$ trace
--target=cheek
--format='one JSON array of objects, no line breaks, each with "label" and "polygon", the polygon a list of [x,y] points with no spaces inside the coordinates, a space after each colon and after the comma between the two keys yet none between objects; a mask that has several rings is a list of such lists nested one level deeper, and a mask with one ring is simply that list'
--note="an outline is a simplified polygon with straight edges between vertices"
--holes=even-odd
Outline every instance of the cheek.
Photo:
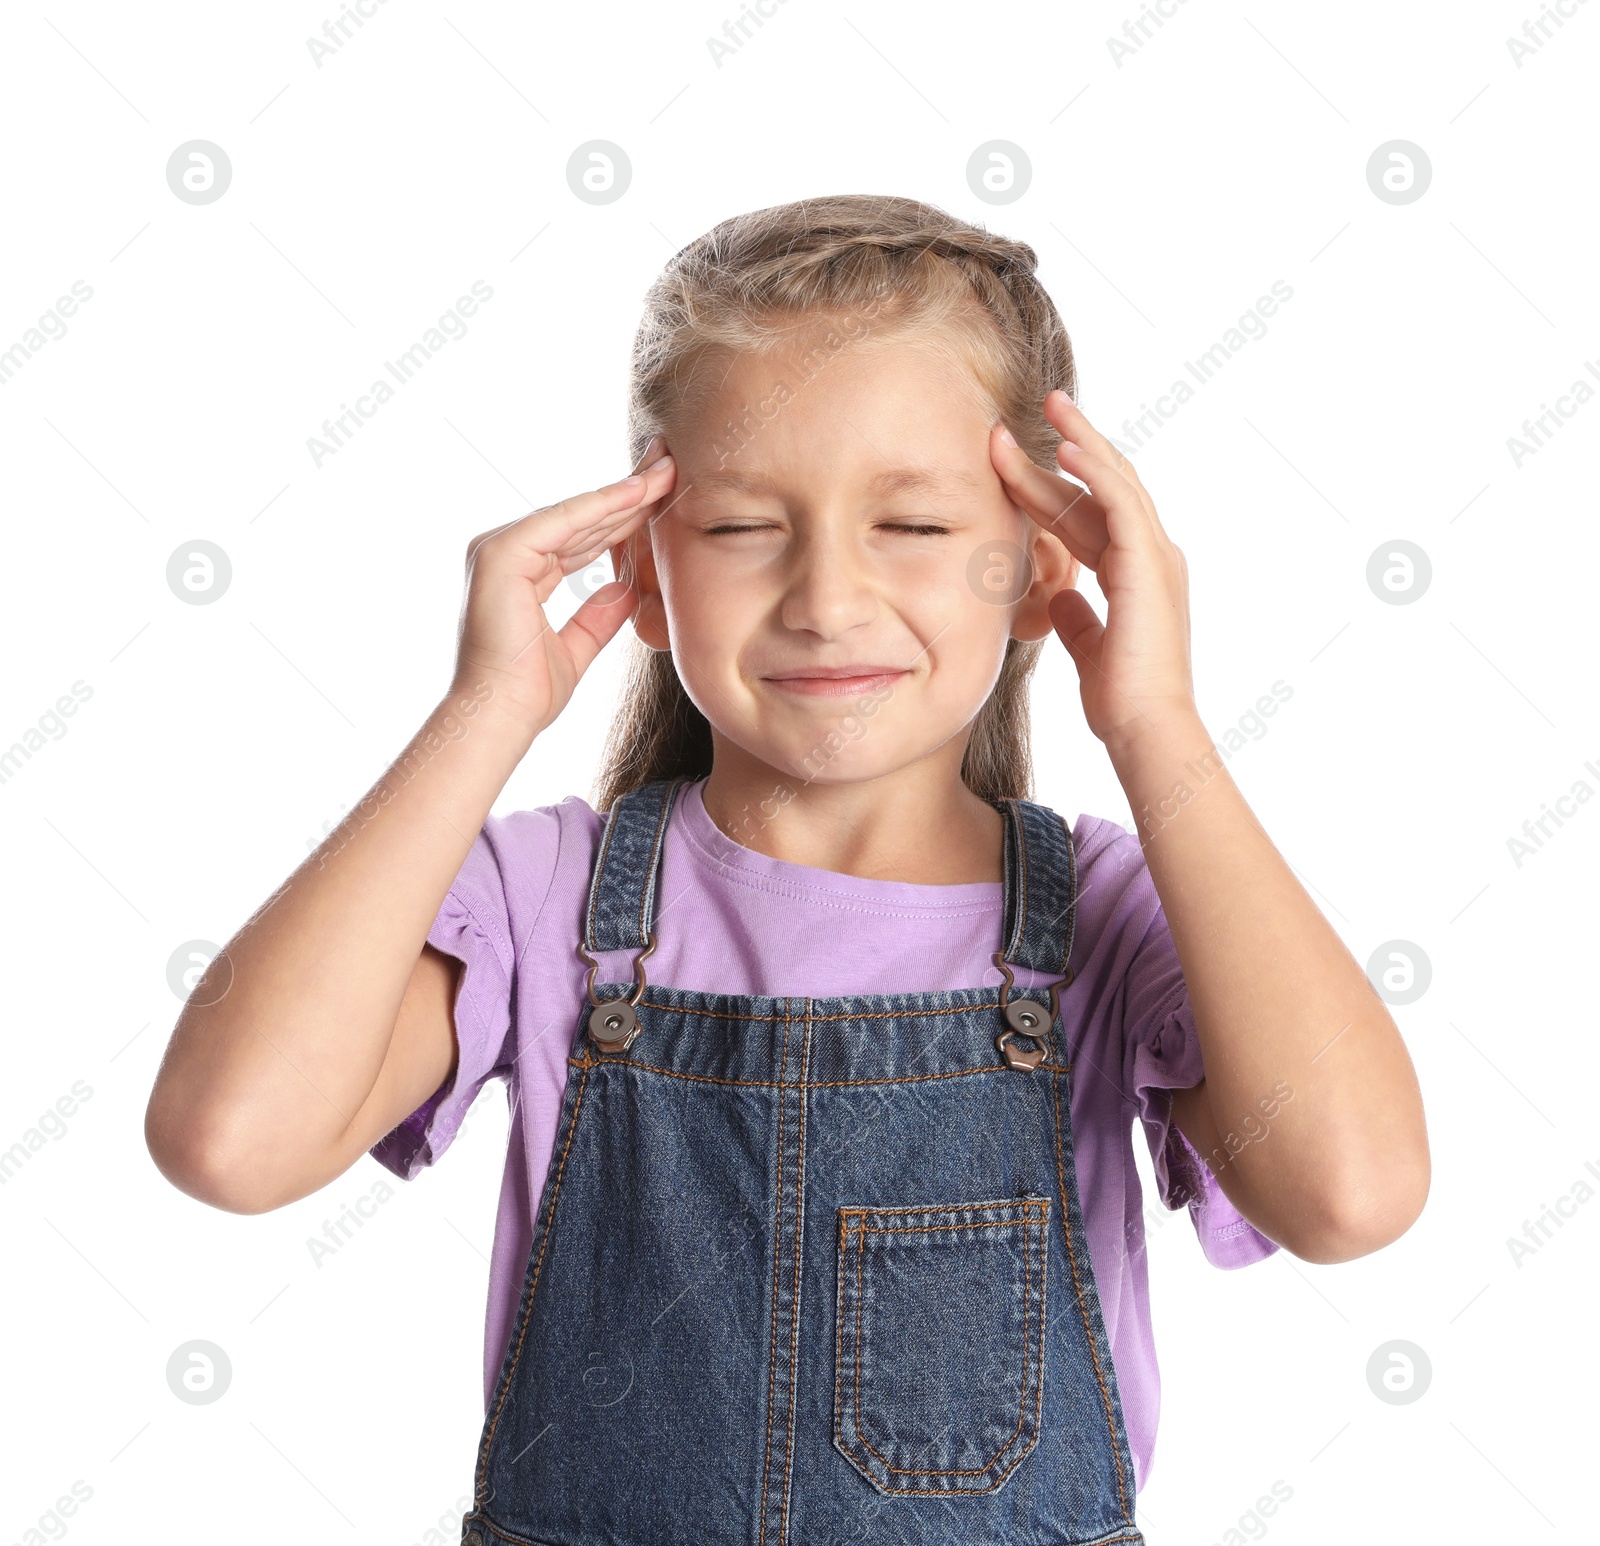
[{"label": "cheek", "polygon": [[697,670],[715,669],[715,661],[736,654],[739,642],[750,634],[758,607],[755,588],[729,573],[716,556],[689,551],[683,542],[658,543],[656,558],[657,574],[675,652],[680,652],[680,675],[685,661],[693,661]]},{"label": "cheek", "polygon": [[1015,571],[1003,552],[990,552],[988,543],[980,548],[963,545],[960,551],[950,550],[936,558],[923,558],[915,568],[907,566],[895,578],[894,591],[905,616],[915,619],[920,629],[948,630],[948,639],[962,638],[969,647],[981,647],[981,641],[992,636],[1002,639],[1008,634],[1017,587],[1014,583]]},{"label": "cheek", "polygon": [[970,542],[959,539],[918,539],[908,537],[898,546],[876,554],[873,561],[880,591],[906,615],[932,619],[937,627],[954,620],[962,627],[961,615],[971,611],[977,599],[969,579]]},{"label": "cheek", "polygon": [[935,688],[946,688],[952,699],[981,701],[991,692],[1005,658],[1013,608],[978,590],[962,573],[914,617],[916,629],[925,642],[932,640],[931,650],[936,663]]},{"label": "cheek", "polygon": [[1006,534],[990,533],[973,543],[965,555],[964,581],[969,591],[987,606],[1002,612],[1025,593],[1033,578],[1033,569],[1026,549]]}]

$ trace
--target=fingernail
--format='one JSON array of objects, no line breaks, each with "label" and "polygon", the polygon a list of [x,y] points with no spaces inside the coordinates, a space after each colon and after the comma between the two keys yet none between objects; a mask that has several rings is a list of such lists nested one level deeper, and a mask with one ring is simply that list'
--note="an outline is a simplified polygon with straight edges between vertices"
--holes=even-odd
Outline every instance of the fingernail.
[{"label": "fingernail", "polygon": [[1002,442],[1009,446],[1015,447],[1017,442],[1012,434],[1003,423],[1000,428],[1000,437]]},{"label": "fingernail", "polygon": [[612,581],[596,590],[588,599],[593,603],[599,605],[607,605],[620,600],[630,591],[631,587],[624,581]]},{"label": "fingernail", "polygon": [[1076,443],[1064,439],[1061,443],[1061,447],[1069,452],[1076,453],[1081,452],[1082,448]]},{"label": "fingernail", "polygon": [[646,472],[653,472],[665,466],[672,461],[672,455],[669,453],[663,455],[657,460],[652,463],[646,468]]}]

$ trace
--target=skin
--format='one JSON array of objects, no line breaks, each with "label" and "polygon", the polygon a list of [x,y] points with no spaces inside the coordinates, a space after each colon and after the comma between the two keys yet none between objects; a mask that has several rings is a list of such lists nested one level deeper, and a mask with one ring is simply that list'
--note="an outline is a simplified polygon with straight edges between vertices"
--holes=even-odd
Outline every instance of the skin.
[{"label": "skin", "polygon": [[[731,455],[714,429],[767,395],[786,361],[739,357],[630,478],[566,499],[475,537],[467,548],[467,590],[452,688],[363,801],[225,946],[179,1016],[146,1113],[146,1139],[157,1166],[182,1190],[232,1212],[265,1212],[329,1184],[455,1073],[455,962],[424,939],[494,800],[602,649],[629,619],[650,647],[671,650],[687,691],[710,723],[716,754],[705,806],[730,837],[776,858],[837,872],[935,885],[1001,880],[1002,817],[960,782],[961,755],[1011,639],[1058,638],[1076,665],[1082,711],[1125,789],[1190,993],[1207,1079],[1172,1098],[1172,1116],[1243,1216],[1300,1258],[1331,1263],[1378,1250],[1413,1223],[1428,1193],[1429,1158],[1418,1083],[1393,1019],[1235,787],[1196,710],[1190,663],[1187,568],[1133,467],[1060,392],[1040,404],[1071,482],[1016,449],[963,368],[926,349],[864,345],[837,354]],[[565,578],[609,550],[619,576],[555,629],[542,610]],[[831,665],[891,669],[842,696],[778,687],[775,677]],[[1020,587],[998,595],[983,582],[1005,571],[1003,543],[1030,554]],[[1074,585],[1080,565],[1092,569],[1108,603],[1104,622]],[[928,480],[888,495],[873,480],[898,467]],[[750,818],[781,784],[791,792],[774,817]],[[717,481],[730,470],[762,483],[758,492]],[[1192,766],[1215,768],[1196,789]]]}]

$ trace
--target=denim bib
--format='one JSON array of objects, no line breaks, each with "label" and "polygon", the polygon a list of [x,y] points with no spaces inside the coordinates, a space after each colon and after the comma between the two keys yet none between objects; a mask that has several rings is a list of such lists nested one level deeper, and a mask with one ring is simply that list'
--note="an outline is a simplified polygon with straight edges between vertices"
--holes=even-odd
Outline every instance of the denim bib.
[{"label": "denim bib", "polygon": [[[853,1542],[1079,1546],[1138,1542],[1133,1466],[1077,1192],[1059,992],[1070,983],[1077,863],[1063,819],[1032,801],[995,801],[1006,822],[1002,987],[815,998],[723,995],[648,981],[662,840],[684,778],[653,781],[616,802],[594,865],[580,953],[589,964],[589,1000],[573,1042],[550,1168],[541,1196],[517,1315],[483,1430],[465,1546],[844,1546]],[[636,950],[633,982],[595,985],[597,954]],[[1012,965],[1058,978],[1048,989],[1014,989]]]}]

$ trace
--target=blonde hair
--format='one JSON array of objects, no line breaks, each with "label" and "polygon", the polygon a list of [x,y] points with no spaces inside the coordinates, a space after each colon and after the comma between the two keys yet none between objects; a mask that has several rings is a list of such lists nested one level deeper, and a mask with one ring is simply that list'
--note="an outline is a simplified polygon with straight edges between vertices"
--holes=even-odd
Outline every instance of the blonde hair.
[{"label": "blonde hair", "polygon": [[[935,348],[967,367],[979,397],[993,418],[1003,418],[1034,462],[1055,472],[1058,436],[1041,414],[1042,398],[1056,387],[1078,398],[1069,338],[1051,299],[1035,277],[1036,255],[1029,245],[989,233],[918,199],[841,194],[774,206],[725,219],[675,255],[647,293],[632,359],[628,430],[631,464],[637,467],[652,437],[689,421],[729,355],[775,350],[806,328],[823,327],[825,350],[855,337]],[[706,775],[713,764],[710,726],[683,689],[670,652],[653,650],[634,636],[623,694],[604,746],[594,808],[607,812],[618,797],[660,777]],[[968,788],[985,799],[1032,796],[1028,685],[1043,642],[1011,639],[994,689],[974,722],[960,773]]]}]

